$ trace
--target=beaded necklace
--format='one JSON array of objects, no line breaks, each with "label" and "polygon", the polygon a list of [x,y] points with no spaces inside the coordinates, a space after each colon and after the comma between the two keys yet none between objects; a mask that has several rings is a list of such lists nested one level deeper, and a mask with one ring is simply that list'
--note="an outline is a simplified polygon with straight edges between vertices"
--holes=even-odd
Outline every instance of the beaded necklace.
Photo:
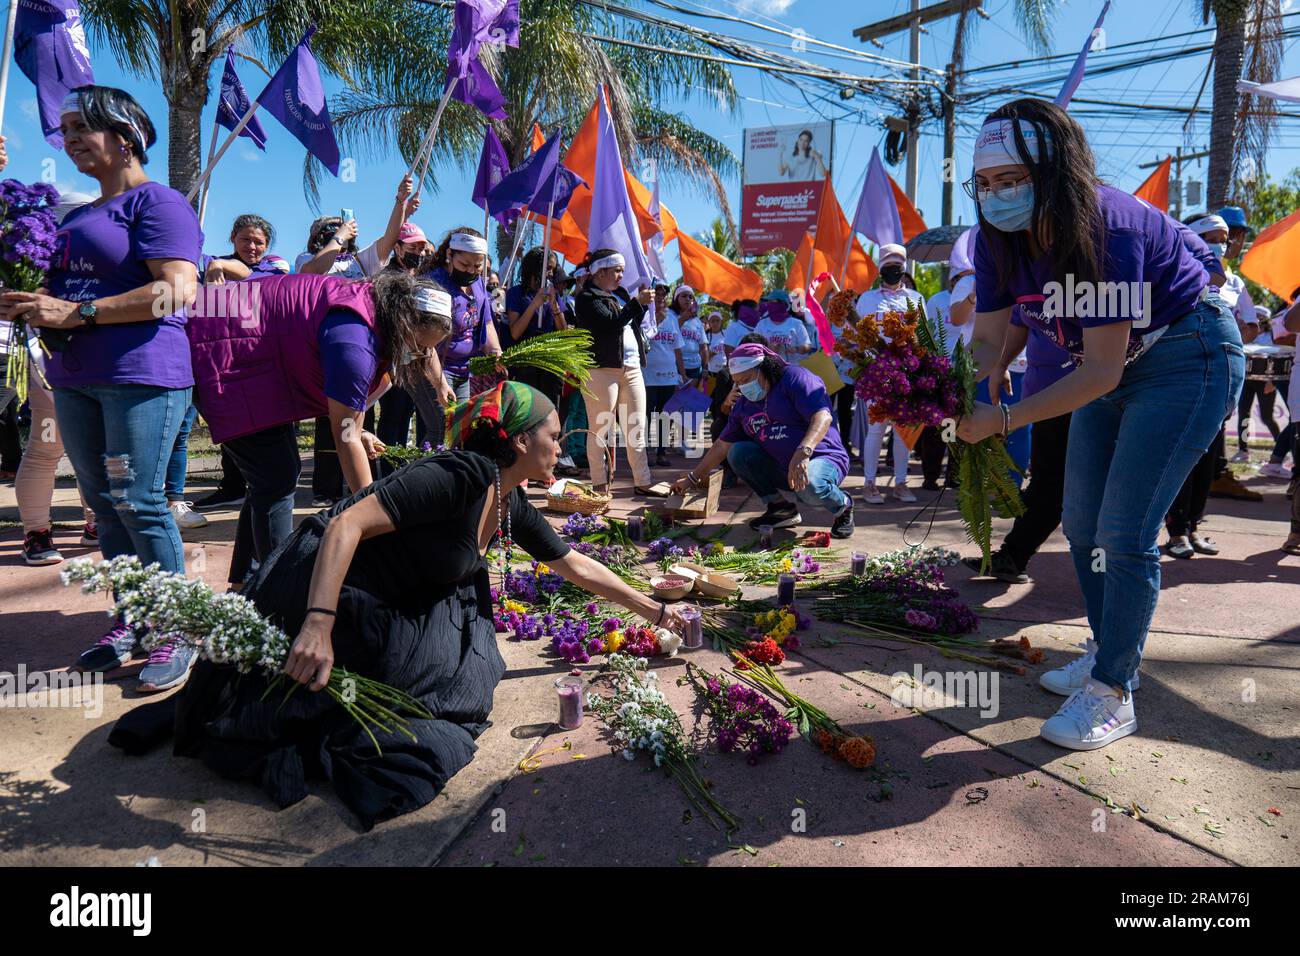
[{"label": "beaded necklace", "polygon": [[502,545],[501,568],[501,585],[499,590],[498,605],[504,611],[507,598],[507,574],[513,553],[513,538],[511,528],[509,507],[505,509],[503,520],[500,468],[496,465],[495,472],[496,506],[498,522],[496,537]]}]

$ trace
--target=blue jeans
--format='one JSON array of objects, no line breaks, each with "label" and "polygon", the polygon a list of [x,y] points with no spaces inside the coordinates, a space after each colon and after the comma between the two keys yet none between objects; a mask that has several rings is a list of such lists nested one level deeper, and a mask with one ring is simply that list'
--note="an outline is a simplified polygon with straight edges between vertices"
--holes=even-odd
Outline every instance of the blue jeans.
[{"label": "blue jeans", "polygon": [[1073,412],[1068,441],[1062,526],[1069,543],[1098,652],[1092,678],[1127,690],[1136,672],[1161,588],[1157,532],[1192,467],[1214,440],[1226,416],[1235,409],[1244,380],[1245,360],[1238,329],[1229,311],[1215,297],[1179,320],[1144,354],[1126,369],[1116,389]]},{"label": "blue jeans", "polygon": [[779,498],[792,498],[804,504],[821,507],[838,516],[850,499],[839,487],[841,478],[838,468],[827,458],[812,458],[808,465],[808,483],[802,491],[796,493],[791,491],[788,478],[788,469],[784,468],[755,441],[742,441],[732,444],[728,452],[728,461],[737,476],[753,490],[765,504],[771,504]]},{"label": "blue jeans", "polygon": [[179,531],[169,511],[164,493],[164,475],[186,410],[191,407],[191,388],[173,389],[132,383],[54,388],[55,407],[66,450],[87,505],[95,511],[103,557],[135,554],[145,566],[157,562],[165,572],[184,573],[184,557]]},{"label": "blue jeans", "polygon": [[192,404],[183,417],[167,466],[164,485],[165,495],[168,501],[184,501],[188,459],[187,443],[197,416],[197,409]]}]

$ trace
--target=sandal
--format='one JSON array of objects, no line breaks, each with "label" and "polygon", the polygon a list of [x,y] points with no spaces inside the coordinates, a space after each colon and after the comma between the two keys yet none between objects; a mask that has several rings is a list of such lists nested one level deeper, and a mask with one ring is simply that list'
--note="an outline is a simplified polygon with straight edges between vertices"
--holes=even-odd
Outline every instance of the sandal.
[{"label": "sandal", "polygon": [[1183,559],[1191,558],[1195,554],[1195,550],[1189,541],[1185,538],[1170,539],[1166,547],[1167,552],[1174,558]]},{"label": "sandal", "polygon": [[1216,543],[1210,538],[1203,536],[1196,532],[1190,533],[1190,543],[1193,549],[1198,553],[1208,555],[1218,555],[1220,550]]},{"label": "sandal", "polygon": [[1280,550],[1289,555],[1300,556],[1300,537],[1297,537],[1296,540],[1289,540],[1282,545]]}]

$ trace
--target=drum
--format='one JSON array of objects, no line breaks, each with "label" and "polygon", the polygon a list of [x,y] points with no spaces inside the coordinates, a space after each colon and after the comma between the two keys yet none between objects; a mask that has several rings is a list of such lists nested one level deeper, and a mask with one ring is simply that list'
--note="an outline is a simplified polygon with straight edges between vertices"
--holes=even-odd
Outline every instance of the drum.
[{"label": "drum", "polygon": [[1295,348],[1290,346],[1262,345],[1246,345],[1244,349],[1246,357],[1246,379],[1256,381],[1285,381],[1289,379],[1294,362]]}]

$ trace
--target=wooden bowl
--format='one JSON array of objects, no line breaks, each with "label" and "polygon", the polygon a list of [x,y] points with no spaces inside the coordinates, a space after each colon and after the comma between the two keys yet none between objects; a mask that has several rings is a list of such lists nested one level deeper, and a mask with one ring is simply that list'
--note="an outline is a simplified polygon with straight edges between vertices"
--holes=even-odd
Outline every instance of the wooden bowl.
[{"label": "wooden bowl", "polygon": [[686,596],[692,589],[695,583],[690,577],[675,575],[652,577],[650,583],[656,597],[661,600],[678,600]]},{"label": "wooden bowl", "polygon": [[691,578],[696,591],[705,596],[720,599],[727,599],[739,591],[740,585],[736,580],[727,575],[692,562],[681,562],[670,568],[670,573]]}]

